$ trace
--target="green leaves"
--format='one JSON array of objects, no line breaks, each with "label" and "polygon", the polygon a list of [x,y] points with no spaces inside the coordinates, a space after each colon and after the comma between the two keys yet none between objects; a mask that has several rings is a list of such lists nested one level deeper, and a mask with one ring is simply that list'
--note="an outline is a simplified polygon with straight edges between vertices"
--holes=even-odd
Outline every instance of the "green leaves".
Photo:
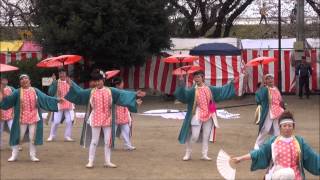
[{"label": "green leaves", "polygon": [[47,52],[54,54],[73,53],[81,55],[88,59],[105,68],[123,65],[129,66],[130,65],[143,63],[150,55],[159,53],[163,48],[169,48],[170,44],[168,18],[169,13],[165,8],[165,1],[161,0],[110,0],[106,1],[102,0],[70,0],[66,1],[62,0],[41,0],[37,3],[39,10],[33,21],[39,25],[38,33],[36,35],[37,40],[42,44]]}]

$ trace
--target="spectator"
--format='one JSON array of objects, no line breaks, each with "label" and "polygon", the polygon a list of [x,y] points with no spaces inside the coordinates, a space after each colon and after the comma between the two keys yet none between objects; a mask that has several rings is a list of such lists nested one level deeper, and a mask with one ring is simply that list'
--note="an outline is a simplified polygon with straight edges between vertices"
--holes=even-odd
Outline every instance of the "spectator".
[{"label": "spectator", "polygon": [[307,97],[308,100],[309,98],[310,93],[309,86],[309,78],[312,74],[312,70],[310,64],[307,63],[305,57],[303,55],[301,63],[298,64],[296,68],[296,75],[299,76],[299,96],[301,100],[302,98],[302,89],[304,85],[305,89],[305,93]]}]

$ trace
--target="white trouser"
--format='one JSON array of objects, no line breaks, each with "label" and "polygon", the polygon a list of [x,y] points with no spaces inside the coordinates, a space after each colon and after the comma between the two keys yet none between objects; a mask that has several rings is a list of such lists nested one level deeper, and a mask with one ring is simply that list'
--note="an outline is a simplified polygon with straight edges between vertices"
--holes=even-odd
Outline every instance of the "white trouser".
[{"label": "white trouser", "polygon": [[191,128],[191,136],[186,142],[186,149],[187,153],[191,153],[192,149],[192,144],[196,142],[198,140],[200,133],[202,127],[202,154],[203,156],[207,156],[208,150],[208,146],[210,135],[212,129],[213,123],[212,119],[210,118],[208,121],[204,122],[199,125],[192,125]]},{"label": "white trouser", "polygon": [[52,138],[56,137],[57,128],[61,122],[63,114],[64,114],[65,118],[66,126],[65,130],[65,134],[64,136],[65,138],[70,137],[71,139],[72,129],[72,118],[71,114],[73,110],[61,110],[57,112],[54,112],[54,119],[52,123],[50,134],[50,138],[51,136]]},{"label": "white trouser", "polygon": [[[37,123],[33,123],[35,124],[20,124],[20,141],[22,141],[28,127],[29,131],[29,151],[30,157],[35,157],[36,155],[36,146],[34,145],[35,137],[36,127]],[[12,146],[12,156],[13,156],[17,157],[19,150],[18,145],[14,145],[16,146]]]},{"label": "white trouser", "polygon": [[0,148],[2,145],[2,134],[4,130],[4,128],[5,122],[6,122],[10,131],[11,131],[12,123],[13,123],[13,119],[10,120],[5,121],[1,121],[0,119]]},{"label": "white trouser", "polygon": [[89,162],[93,162],[95,157],[96,148],[98,144],[101,130],[102,128],[104,135],[104,139],[105,147],[104,145],[105,157],[105,161],[106,163],[110,163],[111,161],[111,149],[110,145],[111,139],[111,127],[92,127],[92,136],[91,143],[89,149]]},{"label": "white trouser", "polygon": [[123,125],[119,125],[117,126],[121,128],[121,136],[123,137],[125,145],[125,147],[129,148],[131,147],[130,134],[130,129],[129,124],[121,124]]},{"label": "white trouser", "polygon": [[268,134],[275,136],[278,136],[280,133],[278,122],[278,119],[272,119],[270,118],[270,114],[269,112],[266,118],[263,126],[260,131],[256,141],[255,144],[254,149],[259,149],[259,147],[263,144],[266,139]]}]

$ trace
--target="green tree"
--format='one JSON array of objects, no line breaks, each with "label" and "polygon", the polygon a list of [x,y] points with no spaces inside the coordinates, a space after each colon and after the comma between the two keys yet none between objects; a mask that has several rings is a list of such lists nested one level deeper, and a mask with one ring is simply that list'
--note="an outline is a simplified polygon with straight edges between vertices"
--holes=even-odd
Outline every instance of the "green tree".
[{"label": "green tree", "polygon": [[112,66],[140,64],[144,62],[148,56],[159,53],[162,49],[170,47],[168,12],[165,9],[166,1],[160,0],[89,0],[37,0],[36,7],[36,12],[33,21],[38,27],[35,36],[36,38],[48,53],[54,54],[69,53],[79,54],[90,60],[95,62],[100,67],[104,68]]}]

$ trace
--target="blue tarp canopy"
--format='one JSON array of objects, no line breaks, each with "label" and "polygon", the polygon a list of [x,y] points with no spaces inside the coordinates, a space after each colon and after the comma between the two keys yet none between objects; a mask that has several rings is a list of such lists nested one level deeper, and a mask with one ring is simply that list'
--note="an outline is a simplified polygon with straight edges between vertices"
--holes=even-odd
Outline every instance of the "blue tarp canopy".
[{"label": "blue tarp canopy", "polygon": [[226,43],[206,43],[195,47],[196,48],[191,49],[189,54],[192,55],[224,55],[228,56],[237,55],[241,55],[241,50],[234,46],[230,44]]}]

